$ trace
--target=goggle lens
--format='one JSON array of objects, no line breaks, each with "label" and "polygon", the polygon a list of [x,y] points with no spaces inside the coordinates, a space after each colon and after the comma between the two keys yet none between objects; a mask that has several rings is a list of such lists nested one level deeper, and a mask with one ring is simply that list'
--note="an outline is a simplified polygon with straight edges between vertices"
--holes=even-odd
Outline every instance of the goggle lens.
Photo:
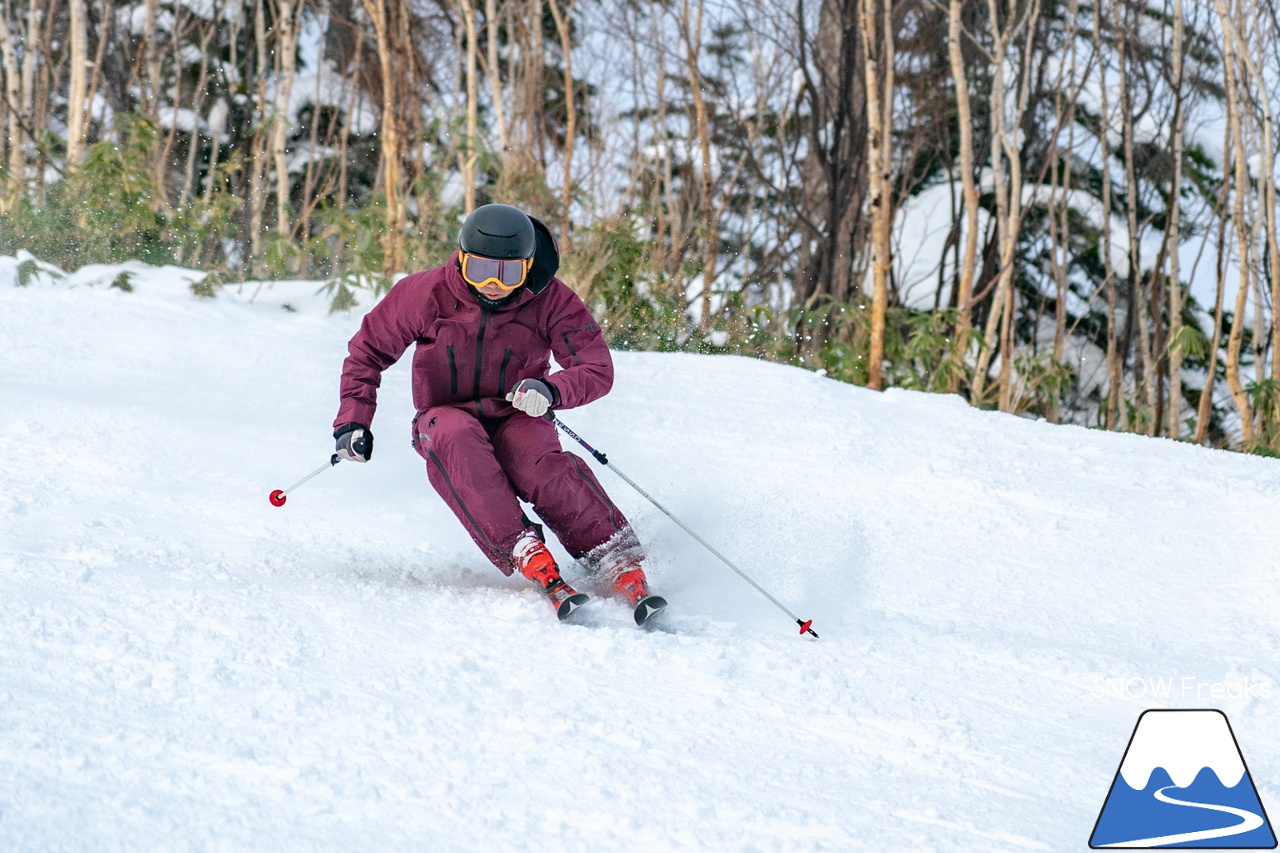
[{"label": "goggle lens", "polygon": [[529,264],[529,260],[499,260],[480,257],[464,253],[462,267],[463,278],[471,285],[480,288],[494,283],[504,290],[514,290],[525,282]]}]

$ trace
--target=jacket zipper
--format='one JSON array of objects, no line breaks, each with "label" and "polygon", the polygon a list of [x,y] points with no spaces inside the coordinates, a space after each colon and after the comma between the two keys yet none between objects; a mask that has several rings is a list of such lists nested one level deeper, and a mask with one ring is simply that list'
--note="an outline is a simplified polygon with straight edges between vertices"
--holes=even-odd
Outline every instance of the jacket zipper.
[{"label": "jacket zipper", "polygon": [[567,332],[562,333],[562,339],[570,353],[575,365],[580,364],[581,362],[576,350],[571,343]]},{"label": "jacket zipper", "polygon": [[447,345],[446,349],[447,353],[447,358],[450,371],[450,384],[451,394],[456,396],[458,389],[457,365],[456,364],[453,345]]},{"label": "jacket zipper", "polygon": [[474,394],[478,416],[485,416],[481,397],[481,382],[483,363],[483,353],[484,339],[490,313],[488,309],[482,308],[481,319],[481,324],[477,338],[476,351]]},{"label": "jacket zipper", "polygon": [[506,381],[506,373],[508,365],[513,355],[513,350],[509,348],[505,349],[499,373],[498,388],[499,395],[503,395],[507,392]]}]

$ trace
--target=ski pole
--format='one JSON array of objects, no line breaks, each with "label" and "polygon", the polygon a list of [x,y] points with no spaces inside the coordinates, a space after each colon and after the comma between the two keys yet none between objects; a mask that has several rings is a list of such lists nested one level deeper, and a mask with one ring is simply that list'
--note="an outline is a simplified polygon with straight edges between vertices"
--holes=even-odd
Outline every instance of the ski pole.
[{"label": "ski pole", "polygon": [[271,492],[269,498],[272,505],[278,507],[283,506],[287,499],[287,495],[323,472],[336,465],[340,460],[339,454],[334,453],[329,461],[288,488],[283,490],[278,489]]},{"label": "ski pole", "polygon": [[606,455],[592,447],[550,411],[544,417],[585,449],[602,465],[608,468],[650,502],[714,555],[745,580],[768,600],[781,610],[799,625],[801,635],[810,634],[816,639],[818,635],[811,627],[813,620],[803,620],[798,617],[720,552],[621,471],[610,463]]}]

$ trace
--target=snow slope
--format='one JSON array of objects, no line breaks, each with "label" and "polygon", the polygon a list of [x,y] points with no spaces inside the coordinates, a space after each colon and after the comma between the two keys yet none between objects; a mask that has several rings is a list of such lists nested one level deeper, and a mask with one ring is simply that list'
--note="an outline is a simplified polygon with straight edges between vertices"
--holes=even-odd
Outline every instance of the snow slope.
[{"label": "snow slope", "polygon": [[371,465],[339,464],[274,509],[266,499],[327,459],[340,363],[359,316],[327,318],[311,283],[245,288],[199,303],[179,270],[135,267],[134,293],[107,288],[114,267],[13,287],[15,260],[0,260],[0,850],[532,850],[1083,850],[1139,713],[1146,707],[1220,707],[1228,714],[1264,804],[1280,812],[1279,462],[975,411],[953,397],[857,389],[796,369],[735,358],[621,353],[614,393],[562,418],[821,633],[814,642],[607,470],[599,476],[651,549],[653,584],[674,602],[669,631],[638,631],[621,605],[598,599],[582,624],[559,624],[536,592],[490,568],[431,489],[409,439],[407,358],[386,375]]}]

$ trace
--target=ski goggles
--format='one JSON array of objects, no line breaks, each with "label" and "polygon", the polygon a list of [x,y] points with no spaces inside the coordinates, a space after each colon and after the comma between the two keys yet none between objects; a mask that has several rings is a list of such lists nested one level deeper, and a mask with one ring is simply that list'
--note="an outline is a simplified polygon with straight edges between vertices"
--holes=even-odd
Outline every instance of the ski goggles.
[{"label": "ski goggles", "polygon": [[464,280],[470,285],[479,289],[491,284],[496,285],[504,291],[511,291],[524,284],[532,263],[532,259],[501,260],[486,258],[461,252],[461,270]]}]

